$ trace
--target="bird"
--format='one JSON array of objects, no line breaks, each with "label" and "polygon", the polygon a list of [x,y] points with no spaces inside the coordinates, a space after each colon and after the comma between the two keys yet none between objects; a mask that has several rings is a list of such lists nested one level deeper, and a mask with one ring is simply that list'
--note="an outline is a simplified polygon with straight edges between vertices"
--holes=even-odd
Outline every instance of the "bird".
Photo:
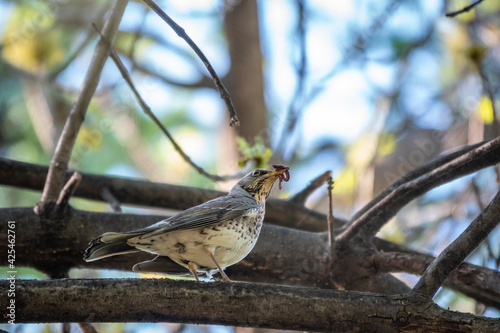
[{"label": "bird", "polygon": [[[224,282],[231,282],[225,273],[224,269],[244,259],[254,247],[259,236],[265,213],[265,203],[277,179],[281,188],[281,181],[288,181],[290,177],[289,168],[281,165],[273,165],[275,170],[257,169],[247,174],[234,185],[227,195],[219,197],[183,211],[171,217],[145,228],[121,233],[115,232],[107,232],[93,239],[84,253],[84,260],[89,262],[113,256],[142,251],[158,255],[152,260],[135,264],[132,270],[140,272],[161,272],[173,274],[186,273],[186,267],[199,283],[198,273],[205,274],[210,280],[215,272],[220,272]],[[172,261],[179,265],[171,265]]]}]

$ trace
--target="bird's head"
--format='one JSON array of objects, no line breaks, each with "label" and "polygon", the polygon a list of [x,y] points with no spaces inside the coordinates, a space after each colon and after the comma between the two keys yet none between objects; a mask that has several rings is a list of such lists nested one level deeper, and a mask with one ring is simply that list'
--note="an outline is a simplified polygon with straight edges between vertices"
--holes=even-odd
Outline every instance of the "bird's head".
[{"label": "bird's head", "polygon": [[289,177],[288,167],[278,166],[274,166],[276,170],[272,171],[264,169],[257,169],[249,173],[245,176],[231,189],[231,193],[244,191],[259,201],[267,199],[271,191],[274,184],[278,179],[288,181]]}]

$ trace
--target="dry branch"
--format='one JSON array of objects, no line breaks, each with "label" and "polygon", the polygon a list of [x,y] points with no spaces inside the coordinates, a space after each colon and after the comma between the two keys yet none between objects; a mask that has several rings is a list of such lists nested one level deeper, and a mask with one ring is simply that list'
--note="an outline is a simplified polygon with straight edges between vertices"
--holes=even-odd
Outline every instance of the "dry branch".
[{"label": "dry branch", "polygon": [[[92,58],[90,66],[77,99],[73,105],[69,114],[52,158],[49,171],[46,179],[42,196],[41,201],[37,206],[37,210],[40,215],[44,215],[49,204],[56,202],[60,191],[63,185],[64,177],[71,155],[75,141],[85,117],[88,106],[97,87],[102,69],[109,55],[110,47],[108,43],[101,40],[97,45]],[[106,19],[102,33],[108,41],[113,41],[115,35],[128,2],[127,0],[115,0]]]},{"label": "dry branch", "polygon": [[365,236],[373,237],[384,224],[409,202],[417,197],[438,186],[465,175],[500,162],[500,136],[472,149],[418,177],[413,178],[394,189],[383,197],[378,197],[374,199],[375,203],[361,215],[355,219],[350,221],[343,232],[336,237],[341,246],[344,245],[351,239],[362,231]]},{"label": "dry branch", "polygon": [[446,13],[445,16],[451,18],[463,13],[469,12],[471,10],[477,5],[483,1],[484,0],[478,0],[459,10],[454,11]]},{"label": "dry branch", "polygon": [[[123,206],[127,204],[154,207],[159,207],[165,209],[175,209],[184,210],[228,193],[207,189],[203,189],[185,186],[156,183],[143,180],[119,177],[105,176],[86,173],[82,173],[82,180],[75,192],[74,196],[88,199],[102,201],[102,190],[106,187]],[[326,231],[326,216],[322,214],[287,201],[270,198],[266,204],[266,219],[274,224],[311,231]],[[47,167],[33,164],[0,158],[0,184],[40,191],[43,187],[43,182],[47,173]],[[337,229],[346,222],[340,219],[334,219],[334,225]],[[65,181],[70,177],[73,171],[67,171],[64,177]]]},{"label": "dry branch", "polygon": [[476,144],[464,147],[448,154],[444,155],[421,166],[409,172],[386,188],[372,200],[353,215],[350,221],[353,221],[359,218],[379,202],[399,187],[408,182],[414,180],[423,175],[430,172],[435,169],[442,166],[456,158],[463,155],[476,148],[484,144],[486,142],[481,142]]},{"label": "dry branch", "polygon": [[[331,280],[326,233],[318,234],[273,226],[265,223],[257,245],[245,260],[234,266],[228,268],[227,273],[233,280],[286,284],[297,284],[327,288],[334,288],[340,282],[345,289],[394,294],[408,292],[409,288],[385,272],[404,271],[415,274],[421,274],[425,268],[418,271],[413,267],[402,267],[400,262],[380,259],[381,253],[374,253],[372,248],[361,248],[359,243],[355,246],[356,252],[340,254],[333,268],[334,276],[337,282]],[[20,209],[0,209],[0,220],[15,220],[19,232],[16,236],[16,251],[20,259],[17,265],[33,267],[45,272],[55,269],[81,268],[130,270],[134,263],[152,258],[148,254],[119,256],[89,263],[84,262],[82,258],[83,252],[92,238],[107,231],[123,231],[142,228],[166,217],[159,216],[101,213],[96,213],[70,210],[64,219],[65,225],[63,229],[57,227],[54,231],[46,227],[47,223],[34,214],[30,208]],[[500,272],[464,263],[461,269],[447,281],[447,286],[500,309]],[[378,248],[385,248],[389,251],[404,251],[402,247],[375,238]],[[6,265],[7,257],[0,257],[0,265]],[[6,224],[0,224],[0,234],[5,232]],[[0,239],[0,247],[5,246],[6,237]],[[434,258],[426,255],[425,262],[430,263]],[[415,255],[414,262],[425,260]]]}]

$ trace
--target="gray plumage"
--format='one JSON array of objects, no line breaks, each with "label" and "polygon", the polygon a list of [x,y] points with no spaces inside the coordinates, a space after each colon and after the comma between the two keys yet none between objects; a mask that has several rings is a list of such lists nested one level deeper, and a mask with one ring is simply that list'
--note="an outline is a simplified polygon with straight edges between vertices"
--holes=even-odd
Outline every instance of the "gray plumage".
[{"label": "gray plumage", "polygon": [[172,274],[178,274],[182,271],[171,267],[172,261],[190,270],[198,281],[197,272],[205,273],[210,277],[217,270],[221,271],[224,280],[229,281],[222,269],[240,261],[251,251],[255,244],[259,235],[265,212],[265,202],[276,180],[282,178],[284,173],[289,171],[287,167],[279,170],[273,171],[258,169],[248,174],[239,181],[227,195],[209,201],[181,212],[176,215],[145,228],[123,233],[108,232],[91,241],[89,248],[85,251],[84,258],[88,262],[112,256],[141,251],[153,253],[159,255],[153,260],[134,265],[134,271],[150,271]]}]

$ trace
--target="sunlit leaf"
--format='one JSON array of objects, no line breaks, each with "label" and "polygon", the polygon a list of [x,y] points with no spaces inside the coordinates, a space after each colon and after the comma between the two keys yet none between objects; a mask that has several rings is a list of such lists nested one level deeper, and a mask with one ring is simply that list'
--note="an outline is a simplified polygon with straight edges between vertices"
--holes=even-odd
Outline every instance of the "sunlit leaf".
[{"label": "sunlit leaf", "polygon": [[335,181],[334,193],[343,193],[341,194],[351,193],[354,191],[356,184],[356,179],[354,170],[350,168],[345,168],[341,173]]},{"label": "sunlit leaf", "polygon": [[394,152],[394,151],[396,147],[396,140],[393,134],[382,134],[379,141],[378,154],[381,157],[388,155]]},{"label": "sunlit leaf", "polygon": [[477,110],[477,114],[480,119],[486,124],[492,124],[494,120],[494,116],[493,112],[492,101],[486,96],[482,96],[479,102]]},{"label": "sunlit leaf", "polygon": [[51,68],[63,60],[67,51],[64,46],[65,36],[67,32],[61,29],[52,29],[55,19],[55,13],[49,7],[37,3],[37,7],[26,5],[17,7],[8,24],[2,37],[2,57],[8,62],[15,66],[30,72],[38,72],[47,68]]},{"label": "sunlit leaf", "polygon": [[253,160],[255,161],[258,168],[265,168],[273,154],[271,149],[266,147],[264,142],[261,137],[257,136],[255,139],[255,143],[252,147],[244,138],[240,137],[237,138],[237,145],[238,149],[243,156],[238,162],[238,165],[242,168],[248,161]]}]

